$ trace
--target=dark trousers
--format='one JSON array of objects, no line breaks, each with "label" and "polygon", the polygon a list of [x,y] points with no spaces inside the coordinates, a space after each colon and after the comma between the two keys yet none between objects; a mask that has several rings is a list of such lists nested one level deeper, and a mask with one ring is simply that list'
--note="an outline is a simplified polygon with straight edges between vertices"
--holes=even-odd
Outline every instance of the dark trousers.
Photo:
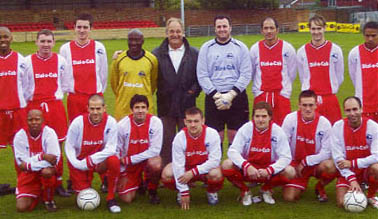
[{"label": "dark trousers", "polygon": [[162,149],[160,154],[162,158],[163,166],[167,165],[168,163],[172,162],[172,142],[176,134],[176,132],[180,131],[184,126],[184,120],[181,118],[175,117],[165,116],[160,118],[162,120],[163,126],[163,142]]}]

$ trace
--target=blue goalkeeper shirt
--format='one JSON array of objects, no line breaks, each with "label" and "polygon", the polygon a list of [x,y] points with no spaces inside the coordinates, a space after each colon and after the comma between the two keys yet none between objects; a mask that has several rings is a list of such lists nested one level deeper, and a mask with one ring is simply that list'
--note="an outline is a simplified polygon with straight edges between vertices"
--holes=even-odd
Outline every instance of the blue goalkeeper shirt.
[{"label": "blue goalkeeper shirt", "polygon": [[227,92],[233,89],[238,93],[244,91],[250,82],[252,75],[252,67],[248,49],[244,43],[231,37],[229,41],[223,44],[217,42],[215,38],[203,44],[200,50],[197,65],[197,75],[199,83],[202,88],[207,95],[214,95],[217,91],[222,93]]}]

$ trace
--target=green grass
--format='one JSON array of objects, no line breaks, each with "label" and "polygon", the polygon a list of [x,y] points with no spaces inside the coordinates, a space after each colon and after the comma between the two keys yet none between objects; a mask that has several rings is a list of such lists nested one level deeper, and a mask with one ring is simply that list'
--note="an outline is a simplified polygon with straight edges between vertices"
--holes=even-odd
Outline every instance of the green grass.
[{"label": "green grass", "polygon": [[[276,205],[272,206],[265,204],[256,204],[249,207],[245,207],[235,201],[240,192],[226,181],[224,187],[219,193],[220,203],[216,206],[208,206],[204,190],[199,183],[191,192],[191,210],[186,212],[179,209],[175,202],[176,193],[163,188],[158,191],[161,197],[161,204],[157,206],[149,205],[147,196],[139,196],[135,202],[129,205],[121,203],[122,213],[118,215],[112,215],[106,210],[105,197],[102,194],[102,205],[93,212],[83,212],[76,207],[75,198],[65,198],[55,197],[60,210],[55,213],[46,213],[43,206],[39,205],[33,212],[21,214],[16,212],[15,203],[15,197],[11,195],[0,197],[0,218],[96,218],[118,218],[122,217],[135,218],[262,218],[266,219],[273,218],[374,218],[378,212],[370,206],[361,214],[352,214],[336,207],[335,198],[335,183],[331,184],[326,188],[330,199],[328,203],[318,203],[315,199],[313,187],[315,180],[311,180],[309,188],[303,195],[301,200],[296,203],[286,203],[282,200],[280,187],[275,190]],[[356,45],[362,43],[363,39],[361,34],[351,34],[327,33],[327,39],[337,43],[343,49],[345,64],[345,79],[338,93],[339,100],[355,93],[347,71],[347,54]],[[12,148],[8,148],[0,151],[0,183],[8,182],[16,186],[16,175],[14,169]],[[291,43],[297,49],[302,45],[309,41],[310,35],[305,33],[280,34],[281,38]],[[110,64],[112,54],[116,50],[127,48],[126,40],[106,40],[102,41],[106,46]],[[26,55],[36,51],[35,43],[13,43],[11,48]],[[108,112],[112,114],[114,107],[114,96],[109,85],[105,94],[108,107]],[[296,111],[297,97],[300,91],[300,84],[297,77],[293,87],[292,102],[292,109]],[[145,39],[144,49],[151,51],[161,43],[161,38]],[[235,36],[246,43],[249,48],[252,44],[261,39],[260,35]],[[190,44],[198,48],[211,37],[198,37],[189,39]],[[203,109],[204,95],[203,92],[197,100],[198,106]],[[93,184],[94,188],[98,189],[100,185],[98,177],[96,177]],[[251,85],[246,89],[252,104]],[[53,51],[57,51],[63,42],[58,42]],[[64,180],[68,177],[66,167]],[[255,188],[253,193],[258,194]]]}]

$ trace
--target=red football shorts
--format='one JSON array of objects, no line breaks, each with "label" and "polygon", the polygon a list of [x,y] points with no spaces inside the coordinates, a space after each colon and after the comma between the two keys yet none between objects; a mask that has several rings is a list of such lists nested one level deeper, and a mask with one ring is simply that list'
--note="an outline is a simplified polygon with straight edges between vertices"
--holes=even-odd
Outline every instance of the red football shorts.
[{"label": "red football shorts", "polygon": [[119,182],[123,180],[123,178],[127,178],[125,185],[124,185],[118,189],[118,191],[119,195],[123,195],[133,191],[137,190],[142,182],[142,172],[147,170],[146,169],[146,161],[135,165],[132,165],[131,168],[127,168],[125,171],[120,174],[120,178]]},{"label": "red football shorts", "polygon": [[337,99],[336,95],[332,94],[333,95],[318,95],[317,111],[322,115],[326,117],[331,123],[331,124],[335,124],[334,123],[342,118],[341,111],[338,99]]},{"label": "red football shorts", "polygon": [[290,182],[286,184],[285,187],[293,187],[302,190],[306,190],[310,177],[312,176],[316,177],[316,169],[317,165],[313,166],[305,166],[302,172],[302,177],[297,177],[288,181]]},{"label": "red football shorts", "polygon": [[92,170],[88,170],[84,171],[74,168],[70,162],[67,162],[69,169],[69,173],[72,184],[73,190],[77,191],[75,192],[80,192],[80,191],[91,187],[91,185],[93,178],[93,173],[96,172]]},{"label": "red football shorts", "polygon": [[5,147],[9,144],[13,144],[13,138],[14,136],[21,128],[26,127],[26,111],[23,107],[22,109],[8,110],[0,110],[0,148]]},{"label": "red football shorts", "polygon": [[27,172],[21,171],[18,175],[17,179],[16,198],[26,197],[37,198],[41,195],[42,191],[41,176],[39,172]]},{"label": "red football shorts", "polygon": [[280,92],[265,92],[260,95],[254,98],[254,104],[260,102],[266,102],[270,104],[273,110],[273,121],[279,125],[282,125],[283,121],[287,114],[291,113],[291,108],[290,99],[287,98],[281,95],[280,96]]},{"label": "red football shorts", "polygon": [[65,140],[67,132],[67,119],[65,109],[62,101],[60,100],[54,100],[52,101],[33,101],[28,104],[28,110],[33,109],[40,109],[43,113],[45,124],[46,124],[53,129],[54,129],[58,137],[59,141],[59,142],[63,142]]},{"label": "red football shorts", "polygon": [[[357,179],[357,181],[360,185],[363,182],[368,182],[368,176],[369,168],[359,169],[355,168],[357,169],[350,169],[354,172]],[[337,178],[336,187],[337,188],[341,187],[345,187],[349,188],[350,183],[349,182],[349,181],[344,178],[346,177],[340,176]]]}]

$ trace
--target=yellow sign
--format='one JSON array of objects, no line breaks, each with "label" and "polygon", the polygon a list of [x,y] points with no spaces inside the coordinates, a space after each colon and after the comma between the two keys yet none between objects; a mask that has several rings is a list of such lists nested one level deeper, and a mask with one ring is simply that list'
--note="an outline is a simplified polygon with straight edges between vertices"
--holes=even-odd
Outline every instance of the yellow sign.
[{"label": "yellow sign", "polygon": [[309,27],[308,22],[300,22],[302,23],[298,23],[298,31],[301,32],[309,32]]}]

